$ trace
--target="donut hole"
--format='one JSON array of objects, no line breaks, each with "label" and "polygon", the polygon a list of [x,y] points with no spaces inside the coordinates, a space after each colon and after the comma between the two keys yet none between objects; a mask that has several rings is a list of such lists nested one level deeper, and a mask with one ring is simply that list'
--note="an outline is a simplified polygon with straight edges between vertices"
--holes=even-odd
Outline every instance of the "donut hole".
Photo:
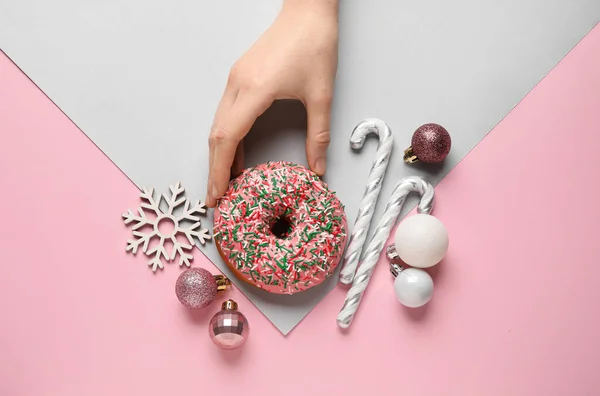
[{"label": "donut hole", "polygon": [[280,216],[274,222],[271,227],[271,232],[276,238],[281,239],[285,238],[288,236],[292,229],[290,221],[286,217]]}]

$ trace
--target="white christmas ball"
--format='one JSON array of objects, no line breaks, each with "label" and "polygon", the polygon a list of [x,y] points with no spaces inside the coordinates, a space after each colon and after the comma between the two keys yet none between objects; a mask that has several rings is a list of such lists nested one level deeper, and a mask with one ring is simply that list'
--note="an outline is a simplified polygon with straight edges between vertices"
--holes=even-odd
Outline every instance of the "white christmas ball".
[{"label": "white christmas ball", "polygon": [[399,302],[408,307],[413,308],[418,308],[428,303],[432,298],[434,286],[432,278],[426,271],[413,268],[407,268],[400,272],[396,277],[394,284],[394,291]]},{"label": "white christmas ball", "polygon": [[446,254],[449,243],[449,239],[447,231],[442,222],[434,216],[426,214],[417,214],[408,217],[401,222],[397,228],[395,233],[394,244],[398,255],[403,262],[413,267],[422,268],[428,268],[433,266],[440,262]]}]

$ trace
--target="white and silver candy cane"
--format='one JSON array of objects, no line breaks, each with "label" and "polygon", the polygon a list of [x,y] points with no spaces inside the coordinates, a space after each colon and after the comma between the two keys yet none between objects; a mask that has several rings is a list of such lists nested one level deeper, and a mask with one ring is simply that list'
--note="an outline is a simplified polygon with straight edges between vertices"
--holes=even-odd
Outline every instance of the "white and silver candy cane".
[{"label": "white and silver candy cane", "polygon": [[397,298],[404,305],[410,307],[419,307],[430,301],[433,291],[433,280],[422,268],[427,268],[437,264],[445,255],[449,244],[448,234],[443,223],[430,214],[434,203],[434,190],[431,184],[419,177],[413,176],[403,179],[397,184],[387,205],[372,238],[367,247],[351,287],[348,292],[343,306],[337,317],[338,327],[349,328],[377,263],[408,195],[414,191],[421,196],[417,209],[418,214],[407,217],[397,228],[394,239],[394,245],[387,248],[388,256],[401,260],[412,268],[405,268],[393,263],[391,269],[395,277],[394,287]]},{"label": "white and silver candy cane", "polygon": [[340,283],[347,285],[352,283],[356,272],[372,218],[393,148],[393,136],[390,128],[384,121],[374,118],[369,118],[360,122],[351,132],[350,144],[353,149],[358,150],[363,147],[367,134],[376,134],[379,139],[375,160],[373,162],[357,216],[340,271]]}]

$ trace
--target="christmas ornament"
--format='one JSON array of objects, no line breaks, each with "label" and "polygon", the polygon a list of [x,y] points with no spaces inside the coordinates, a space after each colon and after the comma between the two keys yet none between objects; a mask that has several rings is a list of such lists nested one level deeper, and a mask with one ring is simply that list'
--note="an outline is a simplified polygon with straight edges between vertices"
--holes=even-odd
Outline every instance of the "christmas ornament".
[{"label": "christmas ornament", "polygon": [[445,255],[447,251],[449,243],[448,233],[443,223],[435,217],[428,214],[416,214],[405,219],[396,228],[394,240],[395,251],[403,262],[413,267],[422,268],[428,268],[433,266],[440,262]]},{"label": "christmas ornament", "polygon": [[178,300],[185,306],[189,308],[204,308],[211,304],[215,299],[218,292],[225,291],[227,287],[231,285],[230,279],[222,275],[213,275],[208,271],[202,268],[192,268],[184,271],[177,279],[175,289]]},{"label": "christmas ornament", "polygon": [[449,239],[447,231],[444,225],[440,220],[429,214],[416,214],[403,220],[395,230],[394,243],[386,248],[386,255],[391,261],[400,260],[414,268],[405,268],[395,263],[391,263],[390,269],[395,278],[394,285],[395,294],[400,302],[407,307],[414,308],[420,307],[428,303],[433,296],[434,284],[430,274],[419,268],[429,268],[439,263],[444,257],[448,249]]},{"label": "christmas ornament", "polygon": [[378,119],[371,118],[365,120],[358,124],[352,132],[350,140],[350,144],[353,149],[360,149],[364,144],[367,135],[371,133],[378,135],[379,141],[376,153],[376,157],[371,168],[367,183],[354,226],[346,251],[340,274],[340,282],[344,284],[348,284],[352,283],[359,261],[366,238],[385,174],[393,148],[393,138],[390,127],[384,122]]},{"label": "christmas ornament", "polygon": [[238,311],[238,304],[232,300],[227,300],[222,305],[221,311],[214,315],[209,324],[209,336],[216,345],[224,349],[234,349],[240,347],[247,340],[249,333],[249,328],[247,319],[242,313]]},{"label": "christmas ornament", "polygon": [[[395,278],[394,285],[394,291],[399,302],[408,307],[413,308],[418,308],[428,303],[433,296],[434,284],[430,275],[425,270],[414,268],[404,268],[395,263],[391,263],[390,268],[392,274]],[[390,245],[387,250],[387,257],[391,260],[396,260],[400,258],[396,253],[394,246]]]},{"label": "christmas ornament", "polygon": [[412,176],[401,180],[396,186],[380,220],[372,238],[365,251],[363,259],[359,266],[354,280],[348,292],[342,308],[338,315],[337,320],[338,326],[345,328],[349,327],[356,312],[371,277],[374,268],[380,256],[385,244],[398,217],[407,196],[412,192],[417,192],[421,197],[417,210],[421,213],[429,214],[433,210],[434,196],[434,190],[432,185],[426,181],[416,176]]},{"label": "christmas ornament", "polygon": [[[133,222],[132,233],[135,238],[127,241],[126,251],[136,254],[139,247],[142,246],[142,252],[152,259],[147,263],[153,272],[164,267],[161,258],[168,262],[174,261],[177,255],[179,256],[179,266],[185,265],[189,267],[193,258],[192,251],[195,239],[204,244],[210,237],[208,229],[201,227],[199,215],[206,212],[205,204],[199,200],[192,204],[183,196],[184,188],[178,183],[170,187],[170,196],[164,194],[154,199],[154,189],[143,188],[140,195],[142,202],[136,213],[130,209],[122,215],[126,226]],[[171,253],[167,252],[165,241],[170,241],[172,245]],[[167,209],[164,213],[160,208],[163,198],[167,205]],[[178,236],[186,238],[189,243],[179,242]],[[173,212],[183,204],[183,209],[177,215]],[[147,225],[151,229],[145,232],[140,230]],[[149,246],[152,239],[157,240],[153,246]],[[146,210],[152,217],[148,217]]]},{"label": "christmas ornament", "polygon": [[421,126],[413,134],[410,147],[405,150],[404,155],[404,161],[411,164],[420,161],[426,163],[440,163],[446,158],[451,148],[451,138],[447,130],[438,124],[430,123]]}]

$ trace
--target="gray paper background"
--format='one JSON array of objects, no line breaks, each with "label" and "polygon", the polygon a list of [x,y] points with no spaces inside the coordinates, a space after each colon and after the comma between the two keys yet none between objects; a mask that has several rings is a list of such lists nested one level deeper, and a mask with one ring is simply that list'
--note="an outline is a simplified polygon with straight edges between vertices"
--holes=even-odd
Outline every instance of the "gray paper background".
[{"label": "gray paper background", "polygon": [[[326,180],[345,204],[350,225],[354,221],[376,147],[376,140],[371,138],[360,153],[352,152],[347,141],[352,129],[362,118],[377,117],[387,122],[394,132],[395,148],[374,220],[378,220],[397,180],[412,174],[427,176],[435,184],[487,134],[600,19],[600,0],[433,0],[427,1],[341,0],[339,66],[332,122],[332,139]],[[3,0],[0,4],[0,47],[87,135],[137,186],[152,186],[161,191],[181,180],[191,199],[204,198],[207,173],[207,138],[212,119],[231,65],[269,25],[278,12],[281,1],[121,0],[86,1],[80,0]],[[289,160],[304,164],[305,114],[301,104],[281,101],[259,119],[246,143],[247,166],[270,160]],[[272,296],[235,282],[257,307],[286,335],[333,286],[334,282],[293,297]],[[402,161],[402,150],[408,146],[414,129],[427,121],[443,124],[453,136],[452,152],[443,167],[406,166]],[[211,243],[201,249],[217,266],[230,275]],[[513,161],[520,154],[517,146],[513,153],[507,153],[507,161]]]}]

